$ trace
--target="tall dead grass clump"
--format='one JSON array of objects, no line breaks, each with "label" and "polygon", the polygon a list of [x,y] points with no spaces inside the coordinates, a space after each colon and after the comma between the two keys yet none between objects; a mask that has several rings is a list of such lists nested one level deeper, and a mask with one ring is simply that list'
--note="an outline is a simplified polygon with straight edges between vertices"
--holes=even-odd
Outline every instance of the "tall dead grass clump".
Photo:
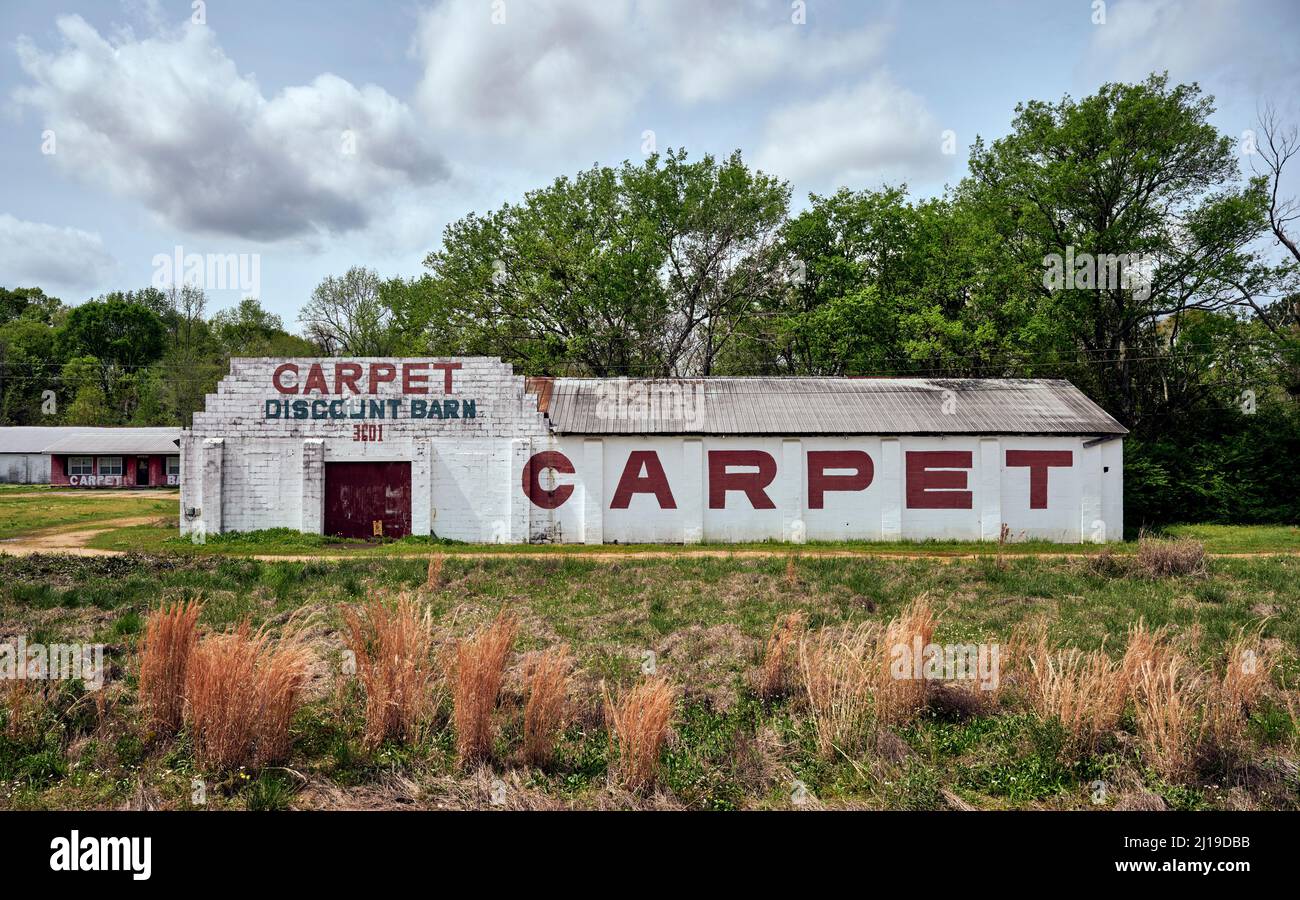
[{"label": "tall dead grass clump", "polygon": [[1170,652],[1153,663],[1146,663],[1140,669],[1134,691],[1135,711],[1139,743],[1145,760],[1159,775],[1171,782],[1182,781],[1192,773],[1197,751],[1197,727],[1198,695],[1201,688],[1200,678],[1194,667],[1180,653]]},{"label": "tall dead grass clump", "polygon": [[876,629],[868,623],[852,629],[823,630],[800,639],[798,654],[799,669],[814,726],[819,750],[823,756],[832,757],[836,751],[851,753],[862,746],[870,724],[873,688],[878,677]]},{"label": "tall dead grass clump", "polygon": [[29,721],[34,718],[44,699],[42,689],[36,682],[23,678],[7,679],[3,689],[4,702],[7,712],[5,732],[10,739],[17,739],[26,731]]},{"label": "tall dead grass clump", "polygon": [[523,727],[523,758],[529,764],[540,767],[550,763],[553,758],[557,741],[568,720],[568,697],[574,660],[567,643],[528,655],[524,662],[523,685],[526,698]]},{"label": "tall dead grass clump", "polygon": [[403,593],[393,606],[377,599],[356,609],[345,609],[343,613],[347,646],[355,658],[356,670],[366,695],[364,743],[371,750],[387,740],[415,739],[435,706],[434,691],[436,676],[433,660],[433,630],[431,615],[409,594]]},{"label": "tall dead grass clump", "polygon": [[[1101,737],[1117,727],[1124,712],[1131,690],[1131,674],[1124,661],[1114,662],[1103,649],[1085,652],[1076,648],[1051,648],[1048,642],[1045,622],[1040,622],[1022,639],[1028,665],[1022,671],[1031,705],[1041,717],[1058,719],[1077,751],[1093,750]],[[1139,632],[1144,637],[1150,634],[1144,629]]]},{"label": "tall dead grass clump", "polygon": [[219,770],[241,766],[259,767],[287,758],[291,746],[290,725],[302,698],[312,652],[295,634],[273,643],[264,629],[253,633],[246,621],[235,632],[208,636],[199,642],[192,652],[185,680],[186,721],[193,739],[196,758],[203,764]]},{"label": "tall dead grass clump", "polygon": [[611,700],[608,690],[602,684],[605,712],[609,734],[611,757],[616,760],[613,770],[624,787],[633,792],[645,791],[653,785],[656,778],[661,750],[667,737],[677,693],[676,687],[665,678],[656,676],[647,679],[627,692],[617,701]]},{"label": "tall dead grass clump", "polygon": [[796,611],[776,619],[765,646],[763,659],[758,678],[757,692],[762,698],[771,699],[788,694],[792,689],[797,661],[798,644],[804,629],[804,614],[800,611]]},{"label": "tall dead grass clump", "polygon": [[495,621],[472,636],[459,642],[456,647],[452,676],[453,712],[458,756],[463,764],[490,755],[493,739],[493,718],[508,658],[517,629],[517,620],[503,609]]},{"label": "tall dead grass clump", "polygon": [[1031,699],[1040,717],[1057,719],[1079,749],[1093,749],[1101,737],[1116,728],[1123,714],[1128,695],[1127,685],[1121,667],[1102,650],[1084,652],[1076,648],[1065,648],[1046,653],[1031,660]]},{"label": "tall dead grass clump", "polygon": [[1190,539],[1167,540],[1141,535],[1137,555],[1137,566],[1150,578],[1160,578],[1207,574],[1208,570],[1204,544]]},{"label": "tall dead grass clump", "polygon": [[1209,680],[1206,686],[1201,719],[1201,739],[1207,750],[1223,760],[1232,760],[1242,751],[1246,740],[1246,728],[1249,716],[1270,686],[1276,661],[1273,653],[1262,641],[1259,634],[1247,635],[1243,632],[1229,649],[1223,675],[1219,678]]},{"label": "tall dead grass clump", "polygon": [[444,557],[441,555],[430,556],[427,568],[426,580],[424,588],[430,591],[437,589],[441,581],[442,572],[444,564]]},{"label": "tall dead grass clump", "polygon": [[163,606],[146,617],[142,641],[138,690],[152,726],[168,732],[174,732],[182,726],[186,675],[193,651],[198,642],[197,624],[203,605],[197,600]]},{"label": "tall dead grass clump", "polygon": [[1155,629],[1150,628],[1142,617],[1128,629],[1125,649],[1120,663],[1121,675],[1129,695],[1137,688],[1143,670],[1147,668],[1160,669],[1175,651],[1172,645],[1170,632],[1166,626]]},{"label": "tall dead grass clump", "polygon": [[914,667],[905,665],[901,671],[894,664],[901,652],[906,660],[923,655],[925,647],[931,643],[935,627],[935,617],[926,597],[920,596],[887,624],[880,639],[877,655],[874,713],[878,724],[892,726],[904,724],[912,719],[926,704],[930,686],[928,679],[915,677]]}]

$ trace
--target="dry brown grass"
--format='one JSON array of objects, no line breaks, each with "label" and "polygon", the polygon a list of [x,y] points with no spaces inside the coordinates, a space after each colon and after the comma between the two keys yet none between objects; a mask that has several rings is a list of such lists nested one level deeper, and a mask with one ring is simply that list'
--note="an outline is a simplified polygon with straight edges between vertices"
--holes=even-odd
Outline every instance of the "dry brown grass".
[{"label": "dry brown grass", "polygon": [[457,644],[452,675],[453,712],[458,756],[463,764],[489,756],[493,741],[493,713],[496,707],[507,661],[517,629],[517,620],[503,609],[493,623]]},{"label": "dry brown grass", "polygon": [[1197,751],[1196,721],[1201,683],[1195,668],[1178,652],[1165,653],[1156,663],[1143,664],[1133,691],[1139,744],[1145,761],[1162,777],[1174,782],[1186,779],[1192,771]]},{"label": "dry brown grass", "polygon": [[23,678],[6,679],[3,690],[5,706],[7,710],[6,735],[12,739],[16,739],[24,733],[30,720],[34,717],[44,699],[41,685]]},{"label": "dry brown grass", "polygon": [[799,667],[816,735],[819,751],[828,758],[838,751],[849,754],[862,747],[867,735],[871,717],[872,693],[878,674],[876,629],[868,623],[849,630],[824,630],[800,638],[798,655]]},{"label": "dry brown grass", "polygon": [[568,694],[575,660],[567,643],[537,653],[529,654],[524,663],[523,684],[526,698],[523,727],[523,757],[526,763],[540,767],[549,764],[554,755],[556,743],[568,720]]},{"label": "dry brown grass", "polygon": [[1250,714],[1270,687],[1276,659],[1272,652],[1262,641],[1258,633],[1247,635],[1243,632],[1229,649],[1222,678],[1207,680],[1201,720],[1201,739],[1207,751],[1217,754],[1223,760],[1234,760],[1245,748],[1247,720]]},{"label": "dry brown grass", "polygon": [[794,682],[794,672],[797,667],[797,648],[804,629],[804,614],[800,611],[795,611],[777,619],[768,638],[758,679],[757,692],[762,698],[771,699],[787,695],[792,689]]},{"label": "dry brown grass", "polygon": [[263,629],[252,633],[246,622],[235,632],[208,636],[197,644],[191,655],[185,681],[186,720],[193,740],[196,760],[219,771],[239,766],[258,767],[285,759],[290,751],[290,723],[301,701],[312,652],[294,634],[274,644]]},{"label": "dry brown grass", "polygon": [[935,627],[935,617],[925,596],[920,596],[887,624],[879,642],[877,657],[874,712],[877,723],[888,726],[901,725],[911,720],[926,704],[930,686],[926,678],[896,677],[892,663],[896,648],[908,648],[909,652],[915,653],[918,646],[922,648],[931,643]]},{"label": "dry brown grass", "polygon": [[1144,535],[1138,540],[1137,567],[1151,578],[1160,578],[1207,574],[1207,560],[1203,543],[1189,539],[1164,540]]},{"label": "dry brown grass", "polygon": [[410,594],[402,593],[394,606],[377,599],[357,609],[343,610],[347,645],[355,657],[357,671],[366,695],[364,742],[372,750],[386,740],[414,740],[436,706],[435,693],[436,673],[432,658],[433,632],[431,616]]},{"label": "dry brown grass", "polygon": [[430,557],[427,569],[427,574],[424,588],[429,591],[436,590],[440,584],[445,558],[441,555],[436,555]]},{"label": "dry brown grass", "polygon": [[1046,624],[1040,621],[1019,638],[1028,666],[1023,670],[1029,701],[1041,717],[1058,719],[1077,750],[1085,752],[1094,748],[1100,738],[1118,726],[1130,695],[1135,671],[1133,667],[1148,658],[1160,636],[1149,631],[1141,622],[1130,633],[1129,648],[1121,661],[1114,662],[1103,649],[1085,652],[1075,648],[1053,648],[1048,645]]},{"label": "dry brown grass", "polygon": [[816,733],[819,751],[828,757],[838,751],[847,755],[861,748],[874,727],[898,726],[909,721],[926,705],[932,689],[927,679],[913,677],[911,666],[904,677],[896,677],[894,669],[895,652],[901,647],[911,654],[931,643],[936,621],[926,597],[922,595],[882,628],[869,622],[852,629],[829,629],[800,638],[798,649],[798,667]]},{"label": "dry brown grass", "polygon": [[194,600],[163,607],[150,614],[145,623],[140,652],[139,697],[148,713],[150,725],[163,731],[174,732],[182,726],[185,680],[192,653],[198,641],[197,622],[203,609],[200,601]]},{"label": "dry brown grass", "polygon": [[1122,668],[1102,650],[1084,652],[1074,647],[1040,653],[1031,659],[1030,698],[1040,717],[1057,719],[1079,749],[1092,749],[1103,735],[1114,730],[1122,716],[1128,695],[1128,685],[1124,678]]},{"label": "dry brown grass", "polygon": [[611,699],[607,689],[602,685],[610,746],[610,756],[617,761],[611,768],[624,788],[635,793],[647,790],[654,784],[662,747],[667,737],[677,693],[676,687],[664,677],[651,677],[630,690],[616,702]]},{"label": "dry brown grass", "polygon": [[798,580],[795,559],[793,555],[788,556],[785,571],[785,579],[786,585],[789,589],[794,590],[798,588]]}]

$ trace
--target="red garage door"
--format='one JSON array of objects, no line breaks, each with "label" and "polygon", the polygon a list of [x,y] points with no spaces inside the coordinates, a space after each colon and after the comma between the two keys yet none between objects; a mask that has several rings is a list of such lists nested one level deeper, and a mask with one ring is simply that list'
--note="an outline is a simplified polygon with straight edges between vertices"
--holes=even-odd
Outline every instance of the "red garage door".
[{"label": "red garage door", "polygon": [[[411,479],[409,462],[339,462],[325,464],[325,499],[324,530],[326,534],[345,537],[368,538],[380,533],[386,537],[401,537],[411,533]],[[378,531],[375,523],[381,523]]]}]

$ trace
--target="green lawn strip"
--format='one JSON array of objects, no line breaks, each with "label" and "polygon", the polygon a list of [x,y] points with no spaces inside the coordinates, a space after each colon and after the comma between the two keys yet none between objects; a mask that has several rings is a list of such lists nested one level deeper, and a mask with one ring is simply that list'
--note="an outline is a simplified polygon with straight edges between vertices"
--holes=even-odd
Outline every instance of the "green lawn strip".
[{"label": "green lawn strip", "polygon": [[[691,545],[637,544],[568,545],[464,543],[425,537],[413,537],[379,543],[302,533],[289,529],[273,529],[257,532],[209,535],[201,546],[180,535],[178,527],[146,525],[116,528],[95,536],[87,545],[93,548],[126,551],[196,554],[266,555],[331,554],[345,557],[469,553],[495,553],[581,556],[606,553],[662,552],[676,548],[683,553],[755,550],[789,552],[811,557],[821,553],[859,552],[869,554],[932,556],[936,555],[996,557],[1000,554],[1009,557],[1054,553],[1097,554],[1107,548],[1118,554],[1136,553],[1136,541],[1101,546],[1092,544],[1059,544],[1043,541],[1028,541],[999,545],[988,542],[931,541],[923,542],[811,542],[800,545],[766,542]],[[1210,553],[1300,553],[1300,529],[1288,526],[1201,526],[1174,526],[1167,531],[1170,537],[1189,537],[1203,542]]]},{"label": "green lawn strip", "polygon": [[93,525],[98,522],[118,520],[129,517],[174,515],[178,506],[174,494],[162,495],[149,491],[134,492],[118,492],[105,496],[89,496],[58,494],[46,492],[41,496],[14,496],[10,493],[0,493],[0,539],[8,539],[40,531]]}]

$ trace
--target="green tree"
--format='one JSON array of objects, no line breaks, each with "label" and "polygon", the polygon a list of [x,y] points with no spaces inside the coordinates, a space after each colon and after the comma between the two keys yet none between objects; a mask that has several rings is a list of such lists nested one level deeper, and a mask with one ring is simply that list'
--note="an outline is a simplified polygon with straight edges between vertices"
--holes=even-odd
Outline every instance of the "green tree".
[{"label": "green tree", "polygon": [[380,300],[381,279],[376,271],[362,267],[352,267],[342,277],[327,276],[316,288],[298,317],[305,327],[308,337],[331,353],[355,356],[382,356],[391,354],[397,339],[392,328],[392,313]]},{"label": "green tree", "polygon": [[[1207,122],[1214,106],[1195,84],[1170,86],[1165,75],[1154,75],[1141,84],[1106,84],[1093,96],[1077,101],[1067,96],[1057,104],[1033,101],[1018,106],[1011,134],[988,145],[978,138],[971,150],[971,174],[959,190],[996,237],[998,246],[1023,266],[1046,272],[1040,291],[1051,300],[1051,318],[1065,328],[1086,363],[1069,373],[1123,421],[1139,427],[1145,413],[1185,399],[1167,395],[1161,374],[1168,345],[1160,323],[1196,311],[1249,306],[1238,287],[1254,283],[1253,292],[1264,292],[1269,273],[1250,247],[1267,225],[1264,179],[1240,180],[1231,140]],[[1101,259],[1134,259],[1101,277]],[[1049,285],[1053,267],[1066,279]],[[1071,259],[1078,261],[1076,271],[1065,271]],[[1086,260],[1099,263],[1089,273]]]},{"label": "green tree", "polygon": [[134,406],[133,376],[159,359],[166,348],[166,331],[162,319],[145,305],[120,299],[105,299],[86,303],[73,309],[56,335],[57,352],[65,359],[93,359],[98,367],[100,400],[113,408],[112,418],[122,420],[129,419]]},{"label": "green tree", "polygon": [[771,250],[788,205],[787,185],[746,167],[738,153],[720,161],[708,155],[692,163],[681,150],[614,168],[598,166],[525,195],[524,200],[484,215],[471,214],[445,229],[442,248],[426,257],[427,277],[385,285],[383,296],[406,346],[442,353],[496,354],[529,372],[644,375],[707,374],[713,371],[760,292],[778,275]]}]

